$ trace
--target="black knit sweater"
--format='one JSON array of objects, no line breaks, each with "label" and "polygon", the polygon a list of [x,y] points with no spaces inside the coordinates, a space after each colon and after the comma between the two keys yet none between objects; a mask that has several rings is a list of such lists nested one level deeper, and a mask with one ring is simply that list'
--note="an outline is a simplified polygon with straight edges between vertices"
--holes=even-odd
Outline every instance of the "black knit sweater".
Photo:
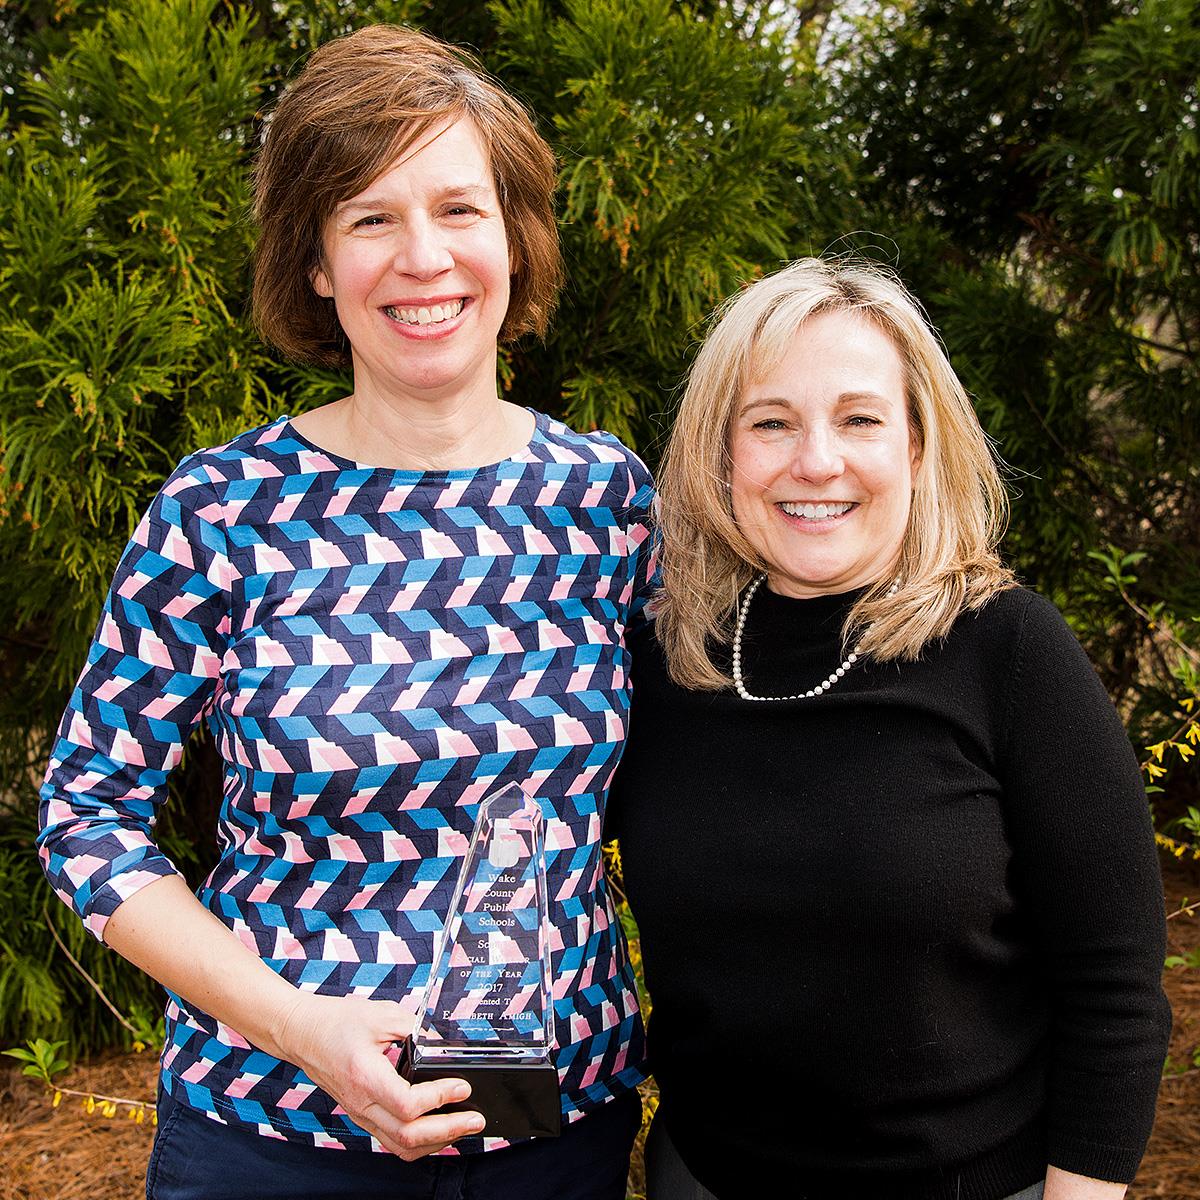
[{"label": "black knit sweater", "polygon": [[[691,1171],[722,1200],[773,1195],[829,1200],[997,1200],[1043,1177],[1047,1163],[1088,1176],[1128,1182],[1136,1170],[1150,1130],[1171,1017],[1160,986],[1164,933],[1161,884],[1139,770],[1121,723],[1078,644],[1054,606],[1025,589],[1013,589],[958,620],[950,635],[913,664],[860,663],[820,698],[769,704],[680,689],[670,681],[652,627],[634,638],[632,730],[609,802],[609,833],[620,836],[626,886],[639,927],[651,1000],[650,1053],[669,1133]],[[742,648],[748,691],[786,696],[825,678],[841,659],[840,627],[854,595],[792,601],[763,589],[753,599]]]}]

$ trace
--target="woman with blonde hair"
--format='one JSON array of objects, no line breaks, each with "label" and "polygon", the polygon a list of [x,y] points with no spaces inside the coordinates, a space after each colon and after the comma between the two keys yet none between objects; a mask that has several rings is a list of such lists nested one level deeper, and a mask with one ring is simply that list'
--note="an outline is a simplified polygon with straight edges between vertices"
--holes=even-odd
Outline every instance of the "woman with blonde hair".
[{"label": "woman with blonde hair", "polygon": [[634,637],[632,730],[609,803],[651,993],[650,1061],[662,1094],[647,1148],[649,1200],[794,1196],[818,1200],[1097,1200],[1123,1195],[1148,1138],[1170,1022],[1160,983],[1164,936],[1161,886],[1139,769],[1118,717],[1065,621],[1048,601],[1017,585],[996,554],[1007,506],[993,455],[968,398],[919,307],[891,272],[865,264],[807,259],[749,286],[723,307],[691,371],[660,479],[663,573],[655,625]]},{"label": "woman with blonde hair", "polygon": [[[582,433],[502,399],[497,389],[498,343],[544,332],[562,280],[554,210],[555,160],[528,113],[469,57],[413,30],[375,25],[317,50],[275,109],[256,169],[255,313],[262,333],[293,359],[351,369],[349,394],[188,456],[167,481],[134,534],[119,567],[85,668],[63,719],[43,790],[41,851],[49,879],[94,933],[169,989],[157,1135],[146,1182],[149,1200],[349,1197],[623,1200],[630,1148],[641,1119],[642,1035],[631,968],[601,870],[599,837],[608,781],[623,743],[627,705],[625,632],[648,598],[650,479],[638,459],[609,434]],[[543,1137],[513,1145],[494,1135],[462,1079],[408,1082],[395,1071],[396,1046],[410,1032],[481,800],[509,784],[522,787],[544,816],[556,1088],[551,1072]],[[191,729],[205,720],[224,761],[219,861],[195,896],[153,840],[155,817]]]}]

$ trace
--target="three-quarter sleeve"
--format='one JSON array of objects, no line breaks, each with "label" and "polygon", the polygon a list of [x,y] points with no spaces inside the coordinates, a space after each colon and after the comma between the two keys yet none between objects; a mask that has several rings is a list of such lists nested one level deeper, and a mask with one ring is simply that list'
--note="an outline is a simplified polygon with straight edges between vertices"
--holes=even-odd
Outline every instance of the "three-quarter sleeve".
[{"label": "three-quarter sleeve", "polygon": [[166,797],[168,776],[180,760],[188,735],[212,705],[230,624],[231,564],[216,493],[203,464],[193,457],[184,461],[164,485],[139,524],[120,560],[82,673],[62,719],[41,793],[39,853],[51,885],[100,939],[107,919],[121,902],[157,878],[177,872],[154,842],[155,813]]},{"label": "three-quarter sleeve", "polygon": [[1006,816],[1013,846],[1014,881],[1051,993],[1048,1162],[1084,1176],[1124,1182],[1132,1180],[1149,1136],[1170,1027],[1170,1011],[1161,987],[1165,930],[1161,881],[1141,774],[1122,723],[1080,646],[1053,604],[1035,596],[1026,610],[1015,649],[1006,702],[1005,734],[1001,749]]}]

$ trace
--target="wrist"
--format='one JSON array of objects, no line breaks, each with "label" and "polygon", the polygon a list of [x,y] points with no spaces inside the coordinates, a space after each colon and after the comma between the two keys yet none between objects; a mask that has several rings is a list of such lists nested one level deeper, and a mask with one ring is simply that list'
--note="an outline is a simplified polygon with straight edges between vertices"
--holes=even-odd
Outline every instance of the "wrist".
[{"label": "wrist", "polygon": [[1127,1185],[1098,1179],[1077,1174],[1052,1165],[1047,1168],[1044,1195],[1044,1200],[1120,1200],[1125,1196]]},{"label": "wrist", "polygon": [[255,1043],[261,1049],[275,1057],[298,1066],[303,1066],[313,1023],[312,1009],[319,1006],[323,998],[287,984],[291,993],[272,1006],[267,1013],[260,1041]]}]

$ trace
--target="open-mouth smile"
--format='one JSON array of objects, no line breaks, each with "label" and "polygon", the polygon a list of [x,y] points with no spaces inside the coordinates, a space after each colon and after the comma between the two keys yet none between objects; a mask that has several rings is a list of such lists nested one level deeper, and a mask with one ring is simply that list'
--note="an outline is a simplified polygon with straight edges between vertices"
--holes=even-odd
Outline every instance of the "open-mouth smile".
[{"label": "open-mouth smile", "polygon": [[430,305],[385,306],[383,310],[386,315],[395,322],[408,326],[423,327],[442,324],[459,316],[467,303],[467,297],[458,298]]},{"label": "open-mouth smile", "polygon": [[857,508],[858,504],[854,502],[825,501],[821,502],[778,502],[777,507],[789,517],[809,523],[832,523],[839,520]]}]

